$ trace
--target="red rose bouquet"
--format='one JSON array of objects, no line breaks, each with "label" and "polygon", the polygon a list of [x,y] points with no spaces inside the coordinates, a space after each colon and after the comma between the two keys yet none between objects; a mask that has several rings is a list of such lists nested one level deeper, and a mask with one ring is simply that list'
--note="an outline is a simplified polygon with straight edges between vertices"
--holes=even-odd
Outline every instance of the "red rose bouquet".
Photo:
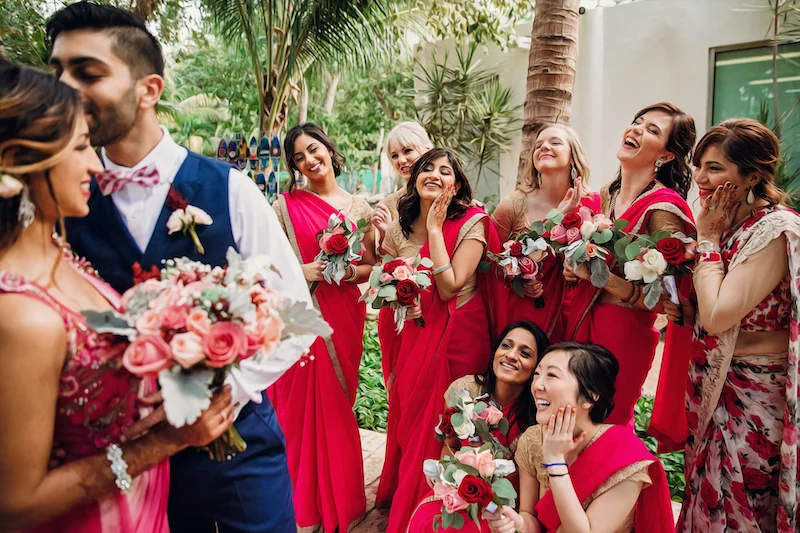
[{"label": "red rose bouquet", "polygon": [[[504,277],[506,282],[518,296],[524,297],[524,287],[526,282],[537,278],[542,261],[546,258],[551,248],[544,238],[540,237],[536,232],[532,231],[518,235],[507,241],[503,245],[503,251],[498,254],[487,252],[487,258],[496,265]],[[535,299],[536,308],[542,308],[544,304],[544,298],[540,297]]]},{"label": "red rose bouquet", "polygon": [[[389,305],[393,310],[396,327],[398,335],[403,329],[408,308],[418,304],[420,292],[429,288],[432,283],[430,269],[434,263],[428,258],[394,258],[387,254],[380,263],[373,266],[373,270],[369,280],[370,289],[359,298],[376,310]],[[424,318],[420,317],[413,320],[420,328],[425,326]]]},{"label": "red rose bouquet", "polygon": [[[127,370],[138,377],[157,379],[160,385],[167,421],[176,428],[193,423],[209,405],[213,392],[221,387],[230,369],[248,358],[270,358],[282,343],[291,337],[304,334],[329,335],[331,330],[318,311],[277,292],[270,288],[270,280],[274,273],[267,257],[262,255],[243,260],[231,247],[227,255],[228,267],[215,268],[183,258],[166,261],[160,279],[150,279],[128,290],[122,297],[120,311],[83,312],[89,326],[99,333],[109,333],[126,338],[129,343],[123,354],[122,363]],[[243,451],[247,445],[233,427],[208,447],[210,456],[221,461],[232,452]],[[303,354],[298,348],[297,359]]]},{"label": "red rose bouquet", "polygon": [[675,277],[690,273],[697,245],[696,241],[682,233],[658,232],[651,235],[643,235],[625,234],[616,241],[614,248],[615,254],[624,274],[625,280],[642,285],[645,294],[644,305],[651,310],[659,301],[664,290],[668,292],[673,303],[680,305]]},{"label": "red rose bouquet", "polygon": [[[355,226],[341,213],[333,213],[329,218],[328,227],[318,234],[320,252],[314,259],[315,261],[322,260],[328,262],[322,274],[326,282],[340,284],[345,275],[347,267],[352,261],[359,261],[362,257],[362,241],[367,224],[366,220],[360,218]],[[318,282],[311,282],[309,289],[312,295],[316,289]]]},{"label": "red rose bouquet", "polygon": [[471,446],[477,443],[491,443],[494,451],[506,453],[507,451],[492,434],[499,431],[503,436],[509,432],[509,422],[503,415],[499,406],[488,399],[488,395],[472,398],[467,390],[459,390],[451,393],[447,403],[448,407],[440,417],[440,421],[434,430],[438,440],[443,442],[447,439],[457,438]]}]

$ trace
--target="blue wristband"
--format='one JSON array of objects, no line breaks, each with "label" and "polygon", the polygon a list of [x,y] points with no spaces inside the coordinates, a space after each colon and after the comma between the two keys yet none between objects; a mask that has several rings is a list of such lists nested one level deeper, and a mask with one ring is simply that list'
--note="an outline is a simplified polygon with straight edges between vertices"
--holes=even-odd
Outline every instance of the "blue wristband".
[{"label": "blue wristband", "polygon": [[564,462],[559,462],[557,463],[546,463],[542,465],[544,466],[542,467],[547,468],[555,466],[563,466],[568,467],[568,464]]}]

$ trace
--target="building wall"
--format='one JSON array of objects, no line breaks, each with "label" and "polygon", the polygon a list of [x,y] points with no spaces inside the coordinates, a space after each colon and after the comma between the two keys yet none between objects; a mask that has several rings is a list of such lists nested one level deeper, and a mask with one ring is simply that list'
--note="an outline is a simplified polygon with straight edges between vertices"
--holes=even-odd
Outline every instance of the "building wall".
[{"label": "building wall", "polygon": [[[624,129],[638,110],[647,105],[665,100],[673,102],[695,117],[699,137],[707,130],[710,113],[709,90],[711,82],[710,53],[711,48],[761,41],[766,37],[771,17],[767,0],[642,0],[614,7],[590,9],[580,19],[579,54],[571,124],[577,131],[586,150],[592,171],[590,182],[595,191],[613,178],[617,168],[616,152]],[[499,66],[501,82],[513,90],[515,103],[520,105],[524,103],[528,49],[516,48],[505,51],[491,45],[478,52],[482,65]],[[511,192],[515,184],[522,135],[517,134],[512,140],[508,153],[500,158],[498,191],[502,197]],[[442,57],[446,49],[452,62],[455,58],[453,43],[447,41],[426,46],[418,56],[426,67],[434,54]],[[517,35],[530,36],[532,22],[517,26]]]}]

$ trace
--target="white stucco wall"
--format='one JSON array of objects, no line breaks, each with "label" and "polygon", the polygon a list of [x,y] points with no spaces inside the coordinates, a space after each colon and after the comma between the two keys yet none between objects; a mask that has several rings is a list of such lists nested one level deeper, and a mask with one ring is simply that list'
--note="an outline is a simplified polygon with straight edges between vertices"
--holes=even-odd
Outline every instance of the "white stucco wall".
[{"label": "white stucco wall", "polygon": [[[589,9],[580,19],[579,54],[571,123],[580,136],[592,169],[591,184],[595,191],[612,178],[617,168],[616,153],[624,128],[641,107],[664,100],[671,101],[695,117],[699,137],[705,132],[710,112],[709,91],[711,82],[710,53],[711,48],[762,41],[766,36],[770,20],[767,0],[641,0],[637,2],[606,8]],[[513,90],[515,103],[524,103],[528,50],[519,48],[504,52],[492,45],[486,51],[478,51],[482,65],[501,66],[501,82]],[[499,190],[501,197],[511,192],[515,184],[521,137],[518,133],[512,140],[509,153],[501,156]],[[423,64],[428,65],[432,54],[442,55],[448,49],[451,61],[455,59],[452,42],[443,42],[427,46],[418,54]],[[530,37],[531,22],[517,27],[517,34]]]}]

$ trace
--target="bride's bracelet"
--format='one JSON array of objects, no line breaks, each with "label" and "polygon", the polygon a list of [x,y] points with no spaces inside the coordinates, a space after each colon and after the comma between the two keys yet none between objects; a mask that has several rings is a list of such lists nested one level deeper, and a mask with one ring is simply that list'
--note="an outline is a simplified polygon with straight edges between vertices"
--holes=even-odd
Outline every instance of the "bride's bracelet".
[{"label": "bride's bracelet", "polygon": [[127,464],[123,458],[123,453],[121,448],[115,444],[111,444],[106,449],[106,458],[111,462],[111,471],[116,475],[115,483],[120,492],[124,494],[128,492],[132,486],[132,479],[127,470]]}]

